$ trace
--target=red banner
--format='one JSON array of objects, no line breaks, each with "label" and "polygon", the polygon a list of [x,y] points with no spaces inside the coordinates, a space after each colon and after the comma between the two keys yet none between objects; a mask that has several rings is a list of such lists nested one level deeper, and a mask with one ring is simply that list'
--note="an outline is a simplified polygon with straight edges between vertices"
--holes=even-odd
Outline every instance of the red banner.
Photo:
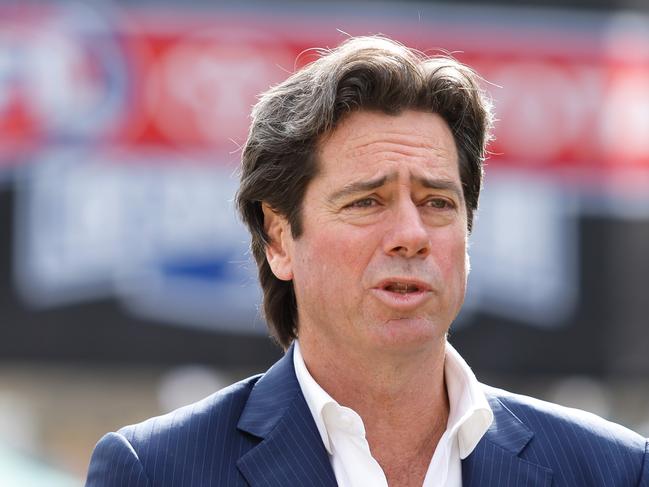
[{"label": "red banner", "polygon": [[[345,38],[325,17],[294,14],[270,18],[270,11],[171,10],[91,8],[80,4],[0,10],[0,165],[12,165],[29,160],[32,153],[60,144],[108,144],[130,149],[157,148],[165,150],[235,152],[245,139],[250,110],[258,94],[316,56],[310,48],[334,46]],[[386,16],[380,21],[381,31],[423,51],[442,45],[481,73],[495,102],[498,119],[490,164],[497,166],[559,171],[582,179],[605,173],[634,174],[649,169],[649,42],[638,32],[601,23],[575,32],[570,23],[521,32],[521,24],[466,23],[397,21]],[[347,20],[352,34],[371,32],[371,27],[353,16]]]}]

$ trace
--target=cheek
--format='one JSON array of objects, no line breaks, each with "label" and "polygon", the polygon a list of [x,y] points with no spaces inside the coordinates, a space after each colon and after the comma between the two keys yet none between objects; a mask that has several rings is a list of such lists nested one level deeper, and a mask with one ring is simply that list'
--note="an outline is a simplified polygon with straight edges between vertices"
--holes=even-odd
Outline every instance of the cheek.
[{"label": "cheek", "polygon": [[441,273],[445,276],[447,283],[455,279],[459,280],[464,286],[468,272],[468,262],[466,242],[465,238],[454,236],[449,236],[449,238],[438,242],[433,251],[437,256],[437,260]]},{"label": "cheek", "polygon": [[322,293],[323,289],[327,284],[326,278],[331,272],[332,250],[324,243],[322,238],[316,238],[309,241],[305,240],[296,246],[296,250],[293,262],[295,288],[298,293],[302,290],[306,295],[313,296]]},{"label": "cheek", "polygon": [[368,239],[350,234],[343,235],[340,231],[334,231],[328,232],[321,232],[301,255],[300,272],[312,286],[317,286],[323,289],[333,289],[344,288],[350,291],[353,285],[359,283],[368,260],[366,254],[369,248]]}]

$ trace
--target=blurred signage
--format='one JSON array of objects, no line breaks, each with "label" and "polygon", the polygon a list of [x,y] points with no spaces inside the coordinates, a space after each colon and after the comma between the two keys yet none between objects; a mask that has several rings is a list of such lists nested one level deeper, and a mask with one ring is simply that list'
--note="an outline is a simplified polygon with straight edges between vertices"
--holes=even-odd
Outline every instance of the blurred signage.
[{"label": "blurred signage", "polygon": [[257,94],[285,77],[298,52],[283,39],[247,27],[243,21],[234,24],[226,23],[214,12],[207,17],[175,14],[173,19],[157,19],[155,13],[139,15],[77,3],[60,3],[33,10],[19,10],[20,15],[3,15],[0,9],[0,165],[9,165],[33,160],[33,154],[59,144],[82,143],[101,143],[136,149],[153,146],[184,150],[201,149],[234,150],[245,137],[248,126],[248,114]]},{"label": "blurred signage", "polygon": [[255,304],[260,302],[254,264],[247,258],[246,249],[249,238],[243,227],[236,222],[232,201],[238,182],[226,165],[193,164],[181,166],[170,164],[155,152],[135,165],[114,163],[114,159],[125,160],[130,156],[109,151],[70,150],[54,151],[34,166],[28,180],[24,182],[17,202],[16,277],[23,298],[34,307],[51,307],[99,298],[116,297],[131,311],[158,320],[221,328],[235,328],[239,331],[263,331]]},{"label": "blurred signage", "polygon": [[514,321],[541,328],[561,326],[572,316],[579,296],[579,267],[577,219],[579,207],[577,197],[561,190],[552,180],[544,178],[530,178],[514,171],[497,170],[490,173],[488,182],[481,195],[480,209],[470,246],[471,269],[466,300],[458,325],[462,326],[468,316],[477,310]]},{"label": "blurred signage", "polygon": [[[164,10],[150,8],[112,9],[88,4],[63,2],[36,8],[8,10],[0,18],[0,159],[5,166],[32,159],[23,156],[51,144],[74,141],[97,141],[135,148],[152,145],[171,148],[232,150],[245,139],[249,111],[257,93],[286,77],[294,68],[313,59],[310,48],[337,45],[345,36],[326,26],[326,17],[275,18],[273,22],[264,22],[265,13],[190,9]],[[552,26],[529,31],[521,43],[518,29],[513,22],[510,30],[486,21],[479,26],[485,42],[475,43],[474,23],[467,21],[456,28],[431,16],[430,30],[396,21],[385,31],[408,44],[428,49],[432,46],[446,46],[483,75],[494,98],[499,119],[491,164],[571,171],[574,177],[597,170],[649,170],[649,46],[646,25],[614,19],[577,30]],[[361,20],[351,16],[345,23],[361,27]],[[385,18],[376,27],[390,25]]]},{"label": "blurred signage", "polygon": [[116,8],[109,3],[62,2],[10,8],[0,5],[0,174],[17,176],[15,279],[24,299],[34,306],[58,306],[95,298],[116,297],[133,313],[171,323],[263,332],[257,307],[260,301],[254,266],[247,255],[248,235],[236,221],[231,203],[237,183],[234,173],[256,95],[315,57],[314,47],[336,46],[346,37],[335,28],[354,34],[380,32],[422,49],[441,45],[480,72],[495,102],[498,119],[483,202],[472,243],[472,273],[466,313],[481,310],[538,327],[562,324],[576,306],[578,296],[577,217],[581,203],[567,196],[576,185],[628,194],[630,189],[646,207],[649,176],[649,40],[646,20],[598,17],[597,22],[542,22],[521,13],[470,21],[460,10],[432,5],[418,11],[422,18],[384,14],[367,19],[365,11],[300,13],[291,8],[272,16],[270,10],[230,10],[196,5]]},{"label": "blurred signage", "polygon": [[130,124],[135,113],[129,109],[133,91],[133,74],[129,67],[129,49],[121,43],[110,10],[103,12],[80,5],[74,7],[53,3],[27,8],[0,6],[0,166],[26,162],[27,158],[58,143],[81,143],[100,140],[124,130],[125,124]]}]

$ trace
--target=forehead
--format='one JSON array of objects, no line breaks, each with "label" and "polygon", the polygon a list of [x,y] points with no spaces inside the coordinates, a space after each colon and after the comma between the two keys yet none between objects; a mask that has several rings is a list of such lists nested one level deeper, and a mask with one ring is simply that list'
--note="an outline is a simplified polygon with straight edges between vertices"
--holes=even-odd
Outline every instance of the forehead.
[{"label": "forehead", "polygon": [[386,171],[403,173],[404,177],[440,175],[449,178],[459,178],[458,158],[454,140],[448,125],[440,115],[417,111],[406,111],[398,115],[388,115],[380,112],[360,111],[348,115],[333,132],[321,141],[318,152],[318,157],[321,175],[327,179],[365,177]]}]

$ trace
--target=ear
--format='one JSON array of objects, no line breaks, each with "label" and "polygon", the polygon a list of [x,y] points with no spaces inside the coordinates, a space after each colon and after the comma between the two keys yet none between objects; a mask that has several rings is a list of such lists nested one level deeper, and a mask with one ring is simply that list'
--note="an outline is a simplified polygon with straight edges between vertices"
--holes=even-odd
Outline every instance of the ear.
[{"label": "ear", "polygon": [[266,203],[262,203],[262,208],[264,216],[264,228],[269,240],[266,246],[266,258],[273,273],[278,279],[286,281],[293,279],[292,260],[292,255],[293,241],[289,224],[285,217],[274,210]]}]

